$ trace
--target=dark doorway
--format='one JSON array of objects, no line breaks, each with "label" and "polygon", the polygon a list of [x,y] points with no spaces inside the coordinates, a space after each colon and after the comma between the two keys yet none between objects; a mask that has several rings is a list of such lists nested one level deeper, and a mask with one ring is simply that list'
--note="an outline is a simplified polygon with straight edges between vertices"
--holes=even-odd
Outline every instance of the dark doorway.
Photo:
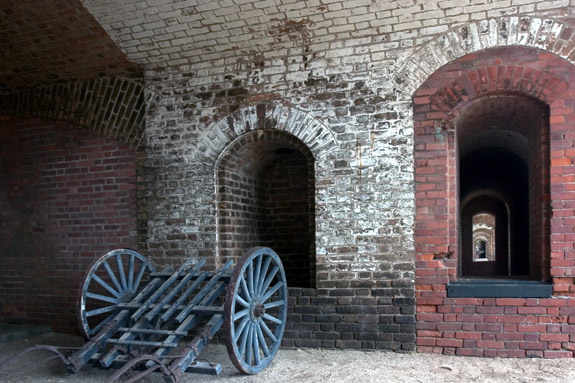
[{"label": "dark doorway", "polygon": [[315,287],[315,256],[314,159],[308,148],[293,136],[286,133],[274,131],[260,131],[245,134],[226,149],[218,163],[218,214],[219,254],[224,259],[238,259],[252,246],[266,246],[275,250],[280,257],[285,268],[288,287]]},{"label": "dark doorway", "polygon": [[[548,106],[531,98],[516,94],[491,94],[465,106],[456,122],[458,160],[461,254],[460,275],[467,276],[517,277],[535,279],[546,279],[541,266],[549,245],[549,201],[549,114]],[[473,230],[472,216],[481,212],[490,213],[496,216],[495,245],[497,260],[489,272],[491,261],[474,261],[472,267],[466,264],[473,256],[477,243],[469,233]],[[507,257],[506,264],[502,259]]]},{"label": "dark doorway", "polygon": [[507,208],[506,204],[497,198],[489,196],[481,196],[473,199],[467,203],[462,212],[462,259],[461,272],[462,276],[475,276],[488,277],[509,275],[509,239],[508,235],[509,223]]},{"label": "dark doorway", "polygon": [[[461,276],[524,276],[529,274],[529,179],[528,168],[523,160],[508,150],[497,148],[482,148],[474,151],[463,157],[460,162],[460,193],[462,204],[461,221],[462,255]],[[475,239],[473,218],[480,213],[490,214],[494,217],[493,232],[493,251],[487,253],[488,257],[485,261],[477,260],[473,254],[479,238],[489,239],[488,225],[483,224],[483,235],[477,221]]]}]

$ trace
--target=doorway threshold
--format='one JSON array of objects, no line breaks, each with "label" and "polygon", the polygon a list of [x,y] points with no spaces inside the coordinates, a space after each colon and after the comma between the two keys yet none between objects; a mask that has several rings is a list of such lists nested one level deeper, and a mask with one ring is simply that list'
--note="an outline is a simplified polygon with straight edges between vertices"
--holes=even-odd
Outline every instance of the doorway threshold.
[{"label": "doorway threshold", "polygon": [[548,282],[527,280],[503,279],[461,279],[461,280],[450,282],[447,286],[447,297],[454,297],[489,298],[547,298],[551,297],[553,290],[553,286]]}]

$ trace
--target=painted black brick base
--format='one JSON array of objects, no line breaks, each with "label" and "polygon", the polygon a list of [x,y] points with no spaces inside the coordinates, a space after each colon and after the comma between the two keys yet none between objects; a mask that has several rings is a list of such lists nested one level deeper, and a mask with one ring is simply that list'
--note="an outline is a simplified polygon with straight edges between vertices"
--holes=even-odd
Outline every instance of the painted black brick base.
[{"label": "painted black brick base", "polygon": [[412,289],[401,290],[402,295],[411,295],[407,297],[397,297],[398,289],[313,289],[289,288],[289,307],[287,323],[282,343],[283,347],[310,347],[366,349],[381,349],[397,351],[415,351],[415,300]]}]

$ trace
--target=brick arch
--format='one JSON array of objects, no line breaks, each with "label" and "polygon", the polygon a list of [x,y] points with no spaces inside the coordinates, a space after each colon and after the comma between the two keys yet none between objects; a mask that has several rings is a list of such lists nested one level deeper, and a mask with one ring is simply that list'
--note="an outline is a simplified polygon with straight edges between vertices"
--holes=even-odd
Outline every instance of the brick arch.
[{"label": "brick arch", "polygon": [[545,19],[527,16],[507,16],[505,17],[483,20],[455,27],[444,34],[433,39],[406,60],[392,77],[394,85],[407,96],[412,94],[439,68],[459,58],[471,53],[497,47],[514,46],[520,46],[536,48],[552,53],[570,62],[575,64],[575,31],[567,24],[555,19]]},{"label": "brick arch", "polygon": [[143,142],[145,126],[144,122],[146,111],[156,103],[158,97],[145,89],[142,81],[132,79],[116,77],[102,77],[87,81],[80,81],[37,87],[0,95],[0,115],[20,117],[37,117],[63,121],[87,128],[103,136],[113,138],[125,144],[134,149],[138,149]]},{"label": "brick arch", "polygon": [[[510,320],[522,323],[550,324],[546,314],[553,312],[555,305],[568,304],[575,294],[571,257],[572,241],[565,240],[563,233],[575,230],[573,223],[561,218],[573,214],[564,207],[574,203],[575,194],[567,190],[575,155],[571,150],[574,144],[572,103],[575,98],[573,54],[575,42],[567,42],[572,36],[572,30],[559,23],[549,22],[546,35],[537,19],[526,18],[533,40],[500,43],[495,32],[493,44],[482,40],[474,47],[462,51],[451,60],[412,74],[420,78],[410,83],[417,88],[403,87],[413,100],[415,195],[415,236],[417,323],[417,346],[419,351],[482,356],[551,356],[556,351],[562,357],[574,357],[573,351],[557,347],[547,341],[551,331],[543,329],[539,339],[530,344],[526,334],[514,327],[483,325],[487,322],[502,324]],[[460,212],[458,166],[462,135],[469,133],[472,140],[479,133],[501,128],[520,133],[520,127],[511,125],[513,121],[534,121],[525,134],[528,139],[528,167],[534,176],[529,179],[528,219],[529,243],[525,246],[536,251],[521,253],[530,255],[530,278],[536,282],[551,281],[544,298],[530,301],[538,309],[533,318],[521,307],[513,319],[509,314],[519,306],[527,306],[528,299],[493,299],[482,289],[471,299],[449,294],[460,280],[458,265],[461,255],[458,217]],[[504,350],[503,338],[519,340],[514,350]],[[498,339],[493,343],[480,341],[485,339]],[[497,26],[501,18],[491,24]],[[497,291],[503,295],[509,291]]]},{"label": "brick arch", "polygon": [[237,261],[251,246],[267,246],[273,248],[279,255],[286,271],[288,286],[304,288],[315,286],[316,268],[315,243],[315,158],[307,146],[292,134],[283,131],[267,129],[246,132],[232,142],[222,153],[215,165],[216,175],[217,205],[218,255],[224,260],[233,259]]},{"label": "brick arch", "polygon": [[336,147],[336,141],[333,132],[325,125],[309,113],[296,108],[278,103],[279,104],[262,104],[252,105],[241,109],[221,119],[209,127],[199,141],[193,156],[195,160],[209,165],[213,165],[223,150],[237,138],[247,132],[259,130],[280,130],[291,134],[307,146],[316,159]]},{"label": "brick arch", "polygon": [[[567,80],[544,70],[526,65],[518,65],[512,63],[508,65],[475,67],[436,91],[430,98],[430,103],[445,114],[445,118],[453,120],[461,108],[471,100],[497,93],[520,94],[543,102],[549,105],[561,94],[570,87]],[[492,49],[490,54],[497,56],[497,51],[506,51],[518,49],[514,47],[509,49],[508,48]]]},{"label": "brick arch", "polygon": [[[441,213],[441,220],[424,216],[432,214],[433,209],[427,208],[427,214],[416,214],[415,227],[435,226],[435,230],[423,230],[426,234],[443,233],[440,241],[435,246],[426,238],[416,235],[416,254],[432,254],[436,257],[444,253],[458,255],[457,229],[456,174],[457,165],[456,140],[460,143],[472,134],[491,129],[483,111],[489,110],[490,116],[502,119],[494,125],[502,126],[513,121],[507,115],[516,114],[515,120],[526,123],[537,120],[550,112],[551,121],[567,121],[570,108],[566,108],[573,93],[569,85],[575,77],[575,66],[555,54],[536,49],[518,46],[487,49],[483,51],[470,53],[451,62],[430,75],[413,94],[414,140],[416,207],[436,199],[438,204],[446,201],[447,207],[443,210],[443,205],[434,209]],[[549,126],[538,135],[531,131],[533,143],[542,142],[529,149],[543,156],[549,149],[549,142],[543,133],[549,135]],[[436,179],[434,173],[444,180],[430,186],[428,181]],[[464,111],[469,114],[468,109],[472,111],[464,124],[460,115]],[[454,258],[445,261],[455,268]],[[539,267],[542,275],[546,273],[547,266]],[[556,124],[557,128],[566,129],[570,127]],[[480,121],[470,125],[469,118]],[[424,219],[428,219],[432,222],[426,226]],[[463,125],[473,126],[464,130]],[[510,125],[507,130],[515,130]],[[542,160],[536,162],[540,164],[546,162]]]}]

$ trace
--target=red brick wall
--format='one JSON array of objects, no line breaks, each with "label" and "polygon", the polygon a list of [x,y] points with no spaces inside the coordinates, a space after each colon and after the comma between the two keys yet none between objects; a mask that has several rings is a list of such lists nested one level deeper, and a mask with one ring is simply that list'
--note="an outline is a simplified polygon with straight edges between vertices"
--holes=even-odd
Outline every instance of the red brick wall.
[{"label": "red brick wall", "polygon": [[136,216],[135,153],[131,149],[81,128],[61,122],[38,119],[17,119],[5,118],[0,121],[1,140],[0,145],[0,321],[6,323],[39,323],[51,325],[54,330],[72,333],[77,331],[75,314],[78,289],[91,262],[96,258],[113,249],[122,247],[137,248]]},{"label": "red brick wall", "polygon": [[[489,356],[517,356],[573,357],[575,346],[575,287],[574,283],[575,271],[575,166],[575,125],[575,91],[567,85],[575,82],[575,71],[572,65],[550,53],[517,47],[505,47],[469,54],[438,70],[414,94],[416,217],[415,224],[417,324],[417,346],[419,351],[464,355]],[[539,179],[539,209],[543,221],[538,226],[544,235],[535,238],[536,255],[541,261],[533,265],[540,269],[532,275],[549,276],[553,284],[553,297],[546,299],[514,298],[447,298],[446,287],[449,281],[458,279],[459,234],[455,137],[458,127],[451,125],[467,104],[480,97],[502,93],[524,95],[538,100],[549,105],[550,140],[549,195],[545,190],[545,172]],[[553,216],[546,215],[544,206],[549,200]],[[532,154],[542,158],[544,164],[545,147]],[[544,232],[550,226],[550,235]],[[540,130],[546,134],[545,126]]]}]

